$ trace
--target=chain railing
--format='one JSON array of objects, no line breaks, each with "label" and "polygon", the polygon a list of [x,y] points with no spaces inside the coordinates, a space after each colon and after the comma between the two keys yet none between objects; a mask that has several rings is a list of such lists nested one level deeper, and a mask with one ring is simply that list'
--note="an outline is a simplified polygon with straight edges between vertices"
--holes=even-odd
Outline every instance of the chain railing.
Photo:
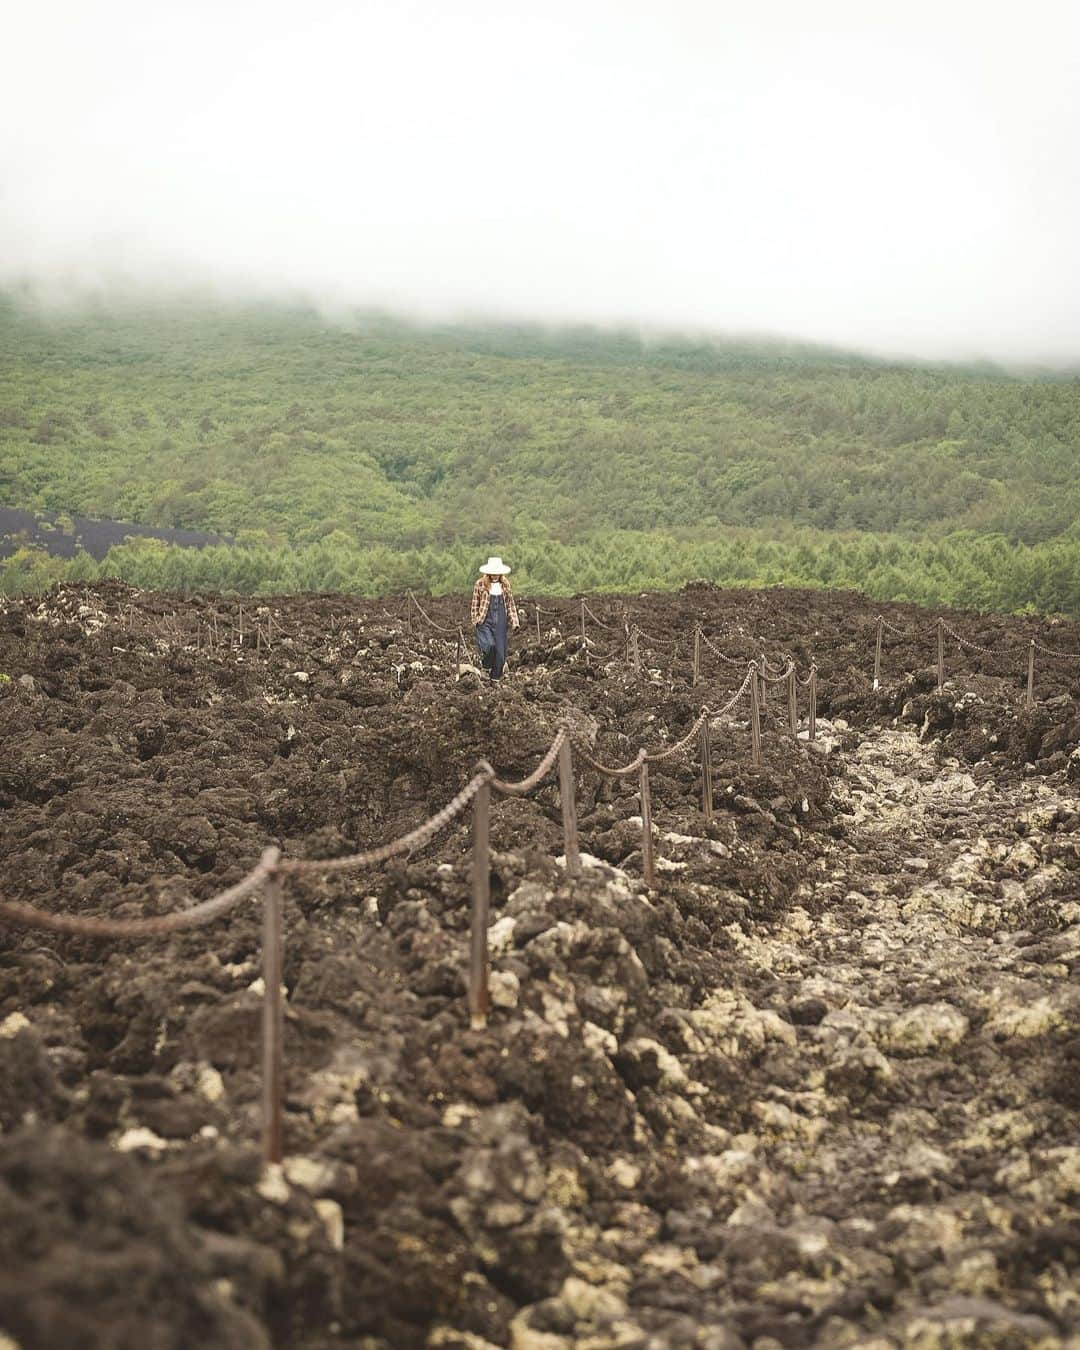
[{"label": "chain railing", "polygon": [[[696,738],[699,746],[702,808],[707,820],[713,813],[710,725],[733,711],[749,691],[753,764],[762,762],[759,696],[760,669],[751,661],[740,686],[719,709],[703,707],[685,734],[673,744],[651,752],[641,749],[629,764],[614,767],[599,760],[562,724],[533,772],[517,783],[500,779],[486,760],[477,764],[470,779],[446,805],[404,835],[372,848],[328,859],[283,858],[277,847],[267,847],[257,864],[239,882],[208,899],[183,910],[149,918],[124,919],[51,913],[24,903],[0,899],[0,922],[77,937],[124,940],[160,937],[210,924],[261,889],[263,897],[262,1129],[264,1158],[279,1163],[283,1152],[283,1107],[284,1078],[282,973],[283,967],[283,882],[289,876],[336,873],[377,866],[395,857],[411,855],[473,805],[469,1009],[473,1028],[485,1027],[489,1009],[488,919],[490,899],[490,806],[492,793],[522,798],[539,786],[558,763],[565,864],[568,876],[580,876],[581,863],[578,839],[572,746],[584,764],[605,776],[624,778],[638,774],[642,813],[642,870],[646,886],[656,886],[649,768],[689,749]],[[816,733],[815,669],[811,668],[810,738]],[[789,664],[785,678],[794,686],[794,664]]]},{"label": "chain railing", "polygon": [[872,687],[875,691],[881,687],[883,638],[886,631],[897,637],[908,640],[917,640],[932,632],[936,635],[936,684],[939,691],[943,688],[946,680],[945,661],[945,637],[950,637],[961,650],[972,652],[986,659],[1006,663],[1016,660],[1019,666],[1022,655],[1026,666],[1025,706],[1031,709],[1035,704],[1035,652],[1040,652],[1049,659],[1080,660],[1080,652],[1062,651],[1048,647],[1034,638],[1029,639],[1025,649],[997,650],[978,643],[958,632],[941,617],[929,625],[922,625],[909,631],[898,628],[879,614],[875,626],[875,639]]},{"label": "chain railing", "polygon": [[[650,752],[642,748],[627,765],[606,765],[561,725],[533,773],[515,783],[500,779],[486,760],[477,764],[470,779],[446,805],[404,835],[376,847],[329,859],[283,858],[276,846],[265,849],[258,863],[238,882],[202,903],[165,915],[137,920],[49,913],[27,904],[0,899],[0,921],[68,936],[118,940],[149,939],[208,925],[261,889],[263,898],[262,1133],[265,1160],[279,1163],[283,1154],[284,1024],[283,984],[284,878],[318,873],[331,874],[380,865],[395,857],[411,856],[472,805],[472,834],[469,1011],[473,1027],[485,1027],[489,1009],[488,922],[490,899],[490,795],[523,797],[539,786],[557,764],[567,875],[581,875],[572,748],[584,764],[605,777],[625,778],[638,774],[642,814],[642,869],[646,886],[656,886],[649,765],[665,762],[698,743],[702,809],[707,821],[713,815],[712,726],[749,697],[752,764],[761,765],[761,697],[768,684],[787,683],[791,734],[798,735],[797,686],[809,688],[808,739],[816,739],[816,666],[800,682],[791,658],[779,672],[764,659],[748,662],[741,684],[720,708],[704,707],[678,742]],[[677,640],[658,640],[627,623],[626,651],[640,666],[639,638],[676,647]],[[456,640],[459,661],[464,647],[464,632],[437,624],[409,591],[408,598],[425,621]],[[699,668],[701,642],[729,665],[743,664],[722,654],[698,626],[695,630],[695,674]],[[273,627],[267,610],[267,646],[272,641]],[[583,630],[585,614],[597,617],[582,604]],[[588,654],[588,637],[583,631],[583,646]],[[242,616],[236,628],[243,633]]]}]

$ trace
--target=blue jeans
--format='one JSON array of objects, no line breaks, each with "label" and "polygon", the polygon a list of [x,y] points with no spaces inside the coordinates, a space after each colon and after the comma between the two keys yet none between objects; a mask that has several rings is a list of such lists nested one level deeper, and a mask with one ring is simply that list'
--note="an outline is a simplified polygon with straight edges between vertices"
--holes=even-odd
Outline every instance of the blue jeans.
[{"label": "blue jeans", "polygon": [[493,680],[501,677],[506,659],[508,639],[508,621],[504,598],[500,596],[490,596],[488,610],[483,622],[476,626],[476,635],[481,657],[481,664]]}]

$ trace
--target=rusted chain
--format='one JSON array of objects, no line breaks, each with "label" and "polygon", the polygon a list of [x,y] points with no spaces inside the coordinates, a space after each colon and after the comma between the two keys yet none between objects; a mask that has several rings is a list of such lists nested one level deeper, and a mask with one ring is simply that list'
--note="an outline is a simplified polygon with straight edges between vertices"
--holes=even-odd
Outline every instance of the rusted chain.
[{"label": "rusted chain", "polygon": [[785,657],[779,665],[775,666],[770,662],[763,652],[760,658],[760,663],[763,673],[773,673],[779,678],[786,678],[788,669],[793,663],[791,657]]},{"label": "rusted chain", "polygon": [[493,778],[493,772],[477,773],[455,797],[438,812],[406,835],[373,849],[338,858],[322,860],[285,859],[280,862],[279,869],[282,873],[298,874],[314,872],[335,872],[376,865],[401,854],[411,852],[420,847],[443,828],[470,803],[482,786]]},{"label": "rusted chain", "polygon": [[493,777],[491,781],[492,789],[504,795],[525,796],[546,777],[556,762],[561,747],[568,734],[566,727],[560,727],[551,745],[538,766],[528,777],[516,783],[510,783]]},{"label": "rusted chain", "polygon": [[91,937],[114,938],[137,938],[161,936],[210,923],[233,906],[253,893],[279,867],[279,850],[272,847],[265,850],[258,864],[238,883],[213,897],[186,910],[175,911],[159,917],[140,919],[112,919],[101,917],[50,913],[21,902],[0,900],[0,918],[23,926],[47,931]]},{"label": "rusted chain", "polygon": [[761,678],[767,683],[773,684],[786,682],[789,677],[789,673],[794,669],[794,663],[789,663],[780,674],[774,676],[765,673],[765,671],[759,667]]}]

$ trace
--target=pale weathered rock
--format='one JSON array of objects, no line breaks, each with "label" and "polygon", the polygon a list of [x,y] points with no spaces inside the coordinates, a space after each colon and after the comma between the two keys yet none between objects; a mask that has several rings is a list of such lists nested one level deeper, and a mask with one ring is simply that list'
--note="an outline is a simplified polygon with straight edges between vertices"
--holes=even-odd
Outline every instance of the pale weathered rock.
[{"label": "pale weathered rock", "polygon": [[958,1010],[948,1003],[918,1004],[902,1013],[887,1030],[887,1044],[893,1052],[899,1054],[920,1055],[938,1049],[958,1045],[969,1032],[969,1020]]}]

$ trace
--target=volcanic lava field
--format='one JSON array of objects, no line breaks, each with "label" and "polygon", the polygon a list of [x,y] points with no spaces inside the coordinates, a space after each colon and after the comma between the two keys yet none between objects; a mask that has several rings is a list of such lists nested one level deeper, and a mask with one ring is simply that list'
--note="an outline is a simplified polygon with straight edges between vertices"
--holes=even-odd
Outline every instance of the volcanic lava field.
[{"label": "volcanic lava field", "polygon": [[[365,871],[290,876],[285,887],[285,1159],[265,1168],[260,1153],[261,908],[256,896],[204,928],[140,942],[0,927],[0,1345],[6,1350],[261,1350],[265,1347],[674,1348],[1080,1346],[1080,661],[1045,651],[1080,652],[1080,624],[951,612],[941,690],[932,612],[888,605],[879,689],[872,682],[878,606],[849,592],[725,591],[694,584],[673,595],[591,596],[585,652],[576,600],[527,603],[506,680],[488,683],[456,651],[468,599],[410,602],[311,595],[261,601],[234,598],[166,596],[103,583],[4,603],[0,611],[0,897],[54,913],[134,919],[182,910],[241,879],[271,843],[290,858],[329,859],[403,835],[451,800],[483,758],[506,780],[531,774],[561,723],[609,765],[673,743],[739,688],[748,659],[818,670],[817,737],[809,742],[805,687],[795,739],[779,684],[765,700],[761,767],[752,767],[746,702],[711,724],[715,814],[704,816],[695,746],[652,767],[657,884],[643,885],[638,779],[602,779],[579,758],[575,791],[585,871],[575,880],[565,870],[557,775],[527,797],[492,802],[491,1019],[473,1031],[466,1002],[470,894],[470,812],[407,857]],[[690,639],[696,623],[708,637],[699,685],[691,686]],[[624,657],[624,623],[642,627],[640,672]],[[1034,708],[1024,704],[1030,638],[1039,641]]]}]

